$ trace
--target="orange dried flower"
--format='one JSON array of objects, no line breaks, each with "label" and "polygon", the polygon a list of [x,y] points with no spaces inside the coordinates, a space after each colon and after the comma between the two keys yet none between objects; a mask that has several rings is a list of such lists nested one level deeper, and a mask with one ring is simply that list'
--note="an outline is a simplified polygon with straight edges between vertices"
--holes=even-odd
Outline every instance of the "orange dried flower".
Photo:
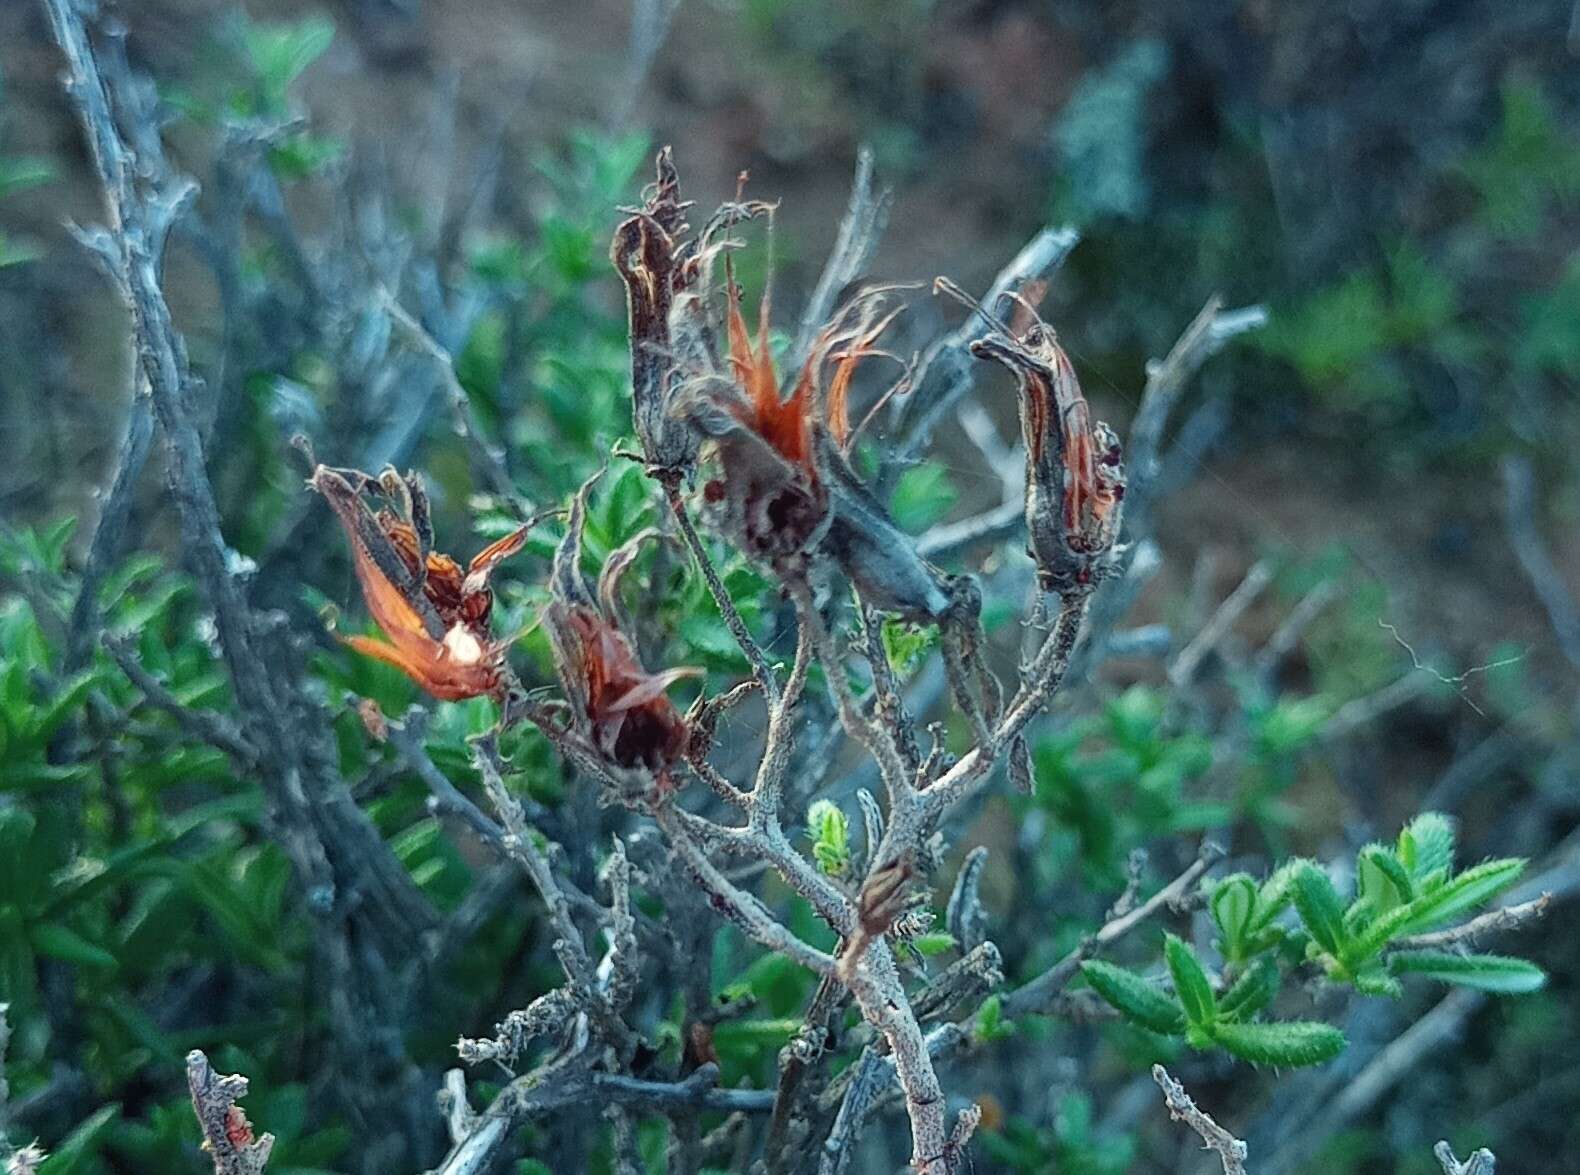
[{"label": "orange dried flower", "polygon": [[[477,554],[464,573],[452,557],[433,551],[426,496],[419,478],[413,472],[402,477],[389,468],[378,479],[360,471],[333,469],[319,464],[307,484],[326,498],[340,521],[352,546],[354,568],[371,616],[388,641],[360,635],[340,638],[350,647],[398,668],[436,698],[449,701],[481,696],[503,697],[508,679],[504,658],[508,642],[495,642],[488,628],[493,598],[488,582],[496,565],[522,548],[533,523],[529,522]],[[377,488],[391,505],[374,511],[366,499]]]},{"label": "orange dried flower", "polygon": [[770,560],[798,554],[812,546],[826,528],[830,507],[825,464],[839,458],[839,450],[849,438],[848,399],[851,381],[860,360],[875,353],[874,344],[898,311],[880,316],[882,289],[859,294],[818,334],[788,394],[782,394],[769,345],[769,295],[762,298],[755,341],[742,313],[738,289],[730,278],[727,313],[728,375],[701,379],[681,407],[693,424],[716,440],[723,476],[704,487],[707,499],[722,506],[723,523],[753,556]]},{"label": "orange dried flower", "polygon": [[638,546],[654,532],[643,532],[608,557],[599,578],[597,597],[592,596],[580,571],[586,501],[595,477],[584,485],[572,505],[566,534],[555,557],[550,587],[551,599],[543,613],[544,627],[550,639],[557,671],[579,730],[602,758],[623,769],[643,768],[660,774],[683,755],[689,738],[688,724],[665,692],[675,681],[702,674],[700,669],[678,668],[652,675],[644,669],[632,641],[622,629],[618,596],[619,577],[632,565]]}]

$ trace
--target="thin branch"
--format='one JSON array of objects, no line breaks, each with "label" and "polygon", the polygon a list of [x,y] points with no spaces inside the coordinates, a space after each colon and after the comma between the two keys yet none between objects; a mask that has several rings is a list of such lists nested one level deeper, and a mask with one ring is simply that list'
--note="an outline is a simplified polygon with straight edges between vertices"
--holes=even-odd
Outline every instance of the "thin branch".
[{"label": "thin branch", "polygon": [[1535,480],[1530,461],[1524,457],[1505,458],[1502,467],[1506,490],[1506,523],[1511,544],[1526,575],[1546,611],[1562,652],[1576,669],[1580,669],[1580,608],[1551,557],[1537,525],[1537,505],[1535,499]]},{"label": "thin branch", "polygon": [[1485,1148],[1479,1148],[1462,1161],[1458,1159],[1447,1141],[1439,1141],[1434,1148],[1434,1156],[1441,1165],[1444,1175],[1494,1175],[1496,1159],[1492,1151]]},{"label": "thin branch", "polygon": [[[945,336],[926,353],[913,379],[913,391],[900,403],[894,448],[885,458],[884,468],[887,473],[915,463],[930,442],[934,430],[974,385],[978,364],[969,351],[969,345],[989,324],[975,311],[954,331]],[[1043,229],[997,274],[981,304],[991,309],[1005,293],[1017,290],[1027,282],[1057,269],[1080,239],[1077,230],[1068,227]]]},{"label": "thin branch", "polygon": [[798,369],[810,351],[816,334],[830,318],[838,294],[865,272],[886,225],[893,194],[888,188],[873,193],[873,152],[865,143],[858,150],[854,177],[846,209],[839,226],[834,245],[803,312],[795,341],[786,363],[788,370]]},{"label": "thin branch", "polygon": [[1082,593],[1065,601],[1051,633],[1026,673],[1023,685],[987,744],[978,744],[958,760],[955,765],[922,792],[922,827],[933,829],[949,810],[960,803],[980,787],[997,758],[1038,714],[1059,689],[1067,672],[1090,598],[1090,594]]},{"label": "thin branch", "polygon": [[1259,676],[1269,678],[1281,662],[1294,648],[1307,628],[1341,593],[1336,580],[1324,579],[1304,595],[1291,610],[1256,656],[1255,665]]},{"label": "thin branch", "polygon": [[1203,659],[1216,648],[1233,626],[1268,585],[1272,577],[1272,566],[1264,559],[1253,565],[1239,584],[1226,598],[1198,635],[1182,650],[1168,670],[1169,683],[1178,690],[1192,681]]},{"label": "thin branch", "polygon": [[1469,944],[1483,936],[1515,929],[1544,916],[1553,902],[1553,893],[1544,891],[1534,899],[1488,911],[1456,927],[1397,939],[1389,945],[1391,950],[1431,949]]},{"label": "thin branch", "polygon": [[1198,1107],[1182,1085],[1170,1075],[1160,1063],[1152,1067],[1152,1077],[1163,1093],[1172,1119],[1184,1122],[1202,1138],[1204,1148],[1217,1154],[1221,1162],[1224,1175],[1246,1175],[1247,1146]]},{"label": "thin branch", "polygon": [[779,697],[779,684],[765,653],[751,634],[728,592],[690,518],[676,478],[670,475],[662,480],[665,497],[680,528],[683,538],[701,573],[728,629],[745,656],[771,708]]},{"label": "thin branch", "polygon": [[151,396],[142,367],[134,365],[133,375],[136,385],[109,489],[104,495],[69,620],[69,644],[64,666],[68,674],[84,664],[100,619],[97,596],[105,573],[121,553],[132,512],[133,493],[153,442],[154,420]]},{"label": "thin branch", "polygon": [[231,755],[243,764],[250,765],[257,763],[258,752],[235,723],[221,713],[188,705],[178,698],[143,666],[130,639],[104,632],[101,637],[102,645],[149,704],[166,713],[191,735]]},{"label": "thin branch", "polygon": [[1176,906],[1194,892],[1200,879],[1223,855],[1223,849],[1214,842],[1204,840],[1194,861],[1181,873],[1146,901],[1108,920],[1098,931],[1084,939],[1059,962],[1005,997],[1002,1011],[1008,1017],[1048,1011],[1077,972],[1081,964],[1120,940],[1164,909]]},{"label": "thin branch", "polygon": [[775,919],[755,897],[740,890],[715,867],[681,820],[679,810],[672,805],[665,805],[654,811],[654,818],[682,859],[695,880],[706,890],[715,909],[761,945],[821,975],[833,974],[834,958],[802,940]]},{"label": "thin branch", "polygon": [[378,293],[382,307],[391,319],[417,348],[431,360],[441,379],[451,407],[454,431],[466,444],[478,472],[487,479],[493,491],[515,514],[518,520],[527,518],[532,512],[530,505],[521,497],[510,474],[504,448],[489,443],[482,433],[469,395],[456,374],[453,356],[424,326],[403,307],[389,290],[381,288]]},{"label": "thin branch", "polygon": [[809,635],[845,732],[863,745],[876,761],[893,805],[913,790],[911,775],[902,758],[894,734],[867,714],[852,692],[843,661],[835,647],[833,639],[816,608],[809,589],[802,583],[791,588],[800,624]]},{"label": "thin branch", "polygon": [[950,523],[938,524],[917,538],[917,551],[926,559],[936,561],[947,560],[978,544],[997,544],[1015,536],[1025,527],[1025,507],[1023,501],[1007,501],[978,514]]},{"label": "thin branch", "polygon": [[240,1075],[218,1075],[202,1051],[194,1049],[186,1058],[188,1083],[193,1105],[204,1139],[204,1149],[211,1154],[216,1175],[262,1175],[275,1140],[271,1133],[254,1140],[251,1127],[237,1102],[248,1093],[248,1079]]}]

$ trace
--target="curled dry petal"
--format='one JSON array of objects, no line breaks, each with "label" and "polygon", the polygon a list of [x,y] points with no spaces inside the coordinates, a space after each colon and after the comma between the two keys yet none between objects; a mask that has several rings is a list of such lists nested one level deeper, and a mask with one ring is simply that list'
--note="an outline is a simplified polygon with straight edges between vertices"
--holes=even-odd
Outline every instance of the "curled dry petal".
[{"label": "curled dry petal", "polygon": [[884,307],[886,288],[860,292],[820,331],[788,394],[782,394],[770,349],[768,296],[763,297],[754,338],[741,309],[738,292],[731,280],[727,310],[728,374],[694,380],[679,406],[698,429],[715,440],[722,476],[705,486],[706,496],[717,508],[721,525],[751,556],[769,564],[781,575],[802,574],[818,554],[831,558],[874,606],[918,620],[939,620],[956,605],[952,581],[919,556],[911,539],[895,525],[881,502],[867,490],[850,465],[842,446],[849,437],[849,389],[858,363],[875,352],[875,343],[897,313]]},{"label": "curled dry petal", "polygon": [[1088,590],[1108,570],[1119,528],[1125,479],[1118,439],[1106,423],[1094,422],[1069,358],[1057,341],[1054,332],[1022,303],[1023,330],[998,329],[970,344],[973,355],[1002,364],[1014,373],[1019,383],[1020,416],[1026,452],[1026,517],[1030,549],[1045,589],[1063,594]]},{"label": "curled dry petal", "polygon": [[579,729],[601,756],[618,767],[661,772],[683,755],[689,738],[687,723],[665,693],[677,680],[701,674],[701,670],[681,668],[649,675],[614,613],[618,578],[632,563],[636,545],[649,536],[641,534],[609,557],[596,596],[590,591],[580,569],[587,499],[597,475],[578,491],[570,512],[567,532],[556,553],[550,584],[551,598],[542,615],[552,645],[556,668]]},{"label": "curled dry petal", "polygon": [[[389,468],[377,478],[356,470],[341,470],[318,465],[307,483],[324,496],[351,542],[354,569],[371,616],[387,640],[358,635],[340,638],[350,647],[399,668],[432,695],[443,700],[502,695],[508,677],[504,663],[506,643],[495,642],[488,627],[493,603],[489,578],[498,564],[522,548],[535,519],[481,551],[464,572],[452,557],[433,550],[426,494],[416,474],[399,475]],[[367,498],[376,491],[389,503],[375,512]]]}]

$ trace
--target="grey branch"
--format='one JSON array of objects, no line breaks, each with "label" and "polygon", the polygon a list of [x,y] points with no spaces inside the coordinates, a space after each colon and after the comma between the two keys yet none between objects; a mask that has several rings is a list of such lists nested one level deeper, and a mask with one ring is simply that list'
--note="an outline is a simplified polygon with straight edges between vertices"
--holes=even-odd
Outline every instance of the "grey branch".
[{"label": "grey branch", "polygon": [[1265,559],[1253,565],[1239,584],[1226,598],[1198,635],[1182,650],[1168,670],[1169,684],[1180,689],[1192,681],[1202,661],[1224,638],[1233,626],[1272,580],[1272,567]]},{"label": "grey branch", "polygon": [[1399,939],[1390,945],[1393,950],[1404,950],[1436,948],[1469,944],[1484,935],[1515,929],[1545,915],[1553,900],[1551,892],[1545,892],[1533,899],[1489,911],[1458,926]]},{"label": "grey branch", "polygon": [[1003,1011],[1007,1017],[1047,1011],[1077,972],[1081,963],[1117,942],[1165,908],[1179,904],[1193,892],[1202,876],[1223,856],[1223,849],[1214,842],[1206,841],[1202,845],[1195,860],[1174,879],[1146,901],[1112,918],[1052,967],[1013,992],[1004,1000]]},{"label": "grey branch", "polygon": [[1463,1161],[1459,1160],[1450,1146],[1446,1141],[1439,1141],[1434,1148],[1434,1155],[1440,1164],[1445,1175],[1494,1175],[1496,1161],[1493,1152],[1485,1148],[1480,1148],[1473,1152]]},{"label": "grey branch", "polygon": [[[974,385],[977,362],[970,353],[969,344],[989,326],[978,312],[973,312],[962,325],[935,344],[924,356],[913,380],[913,390],[900,404],[895,450],[886,458],[886,468],[900,468],[915,462],[929,443],[933,431]],[[1002,296],[1057,268],[1079,241],[1079,233],[1070,226],[1042,229],[998,274],[981,302],[990,310]]]},{"label": "grey branch", "polygon": [[778,697],[779,689],[777,678],[762,648],[751,634],[722,581],[690,517],[676,479],[670,476],[663,481],[664,494],[688,547],[731,634],[752,668],[755,677],[771,704]]},{"label": "grey branch", "polygon": [[1502,463],[1506,492],[1506,515],[1511,543],[1524,571],[1547,613],[1561,650],[1573,666],[1580,670],[1580,609],[1548,552],[1537,525],[1534,475],[1529,460],[1522,457],[1509,457]]},{"label": "grey branch", "polygon": [[254,764],[258,758],[257,752],[238,727],[223,714],[190,706],[182,702],[161,682],[143,666],[129,638],[105,632],[102,637],[102,644],[127,677],[151,705],[168,714],[182,727],[195,737],[231,755],[244,765]]},{"label": "grey branch", "polygon": [[865,272],[886,225],[893,193],[887,188],[873,192],[873,154],[869,146],[863,145],[858,149],[855,173],[846,210],[840,224],[832,250],[803,312],[795,342],[785,366],[791,370],[798,369],[811,349],[815,337],[835,308],[835,301],[841,291]]},{"label": "grey branch", "polygon": [[452,412],[453,429],[466,445],[478,472],[487,479],[493,492],[511,509],[518,519],[524,519],[532,513],[530,506],[519,495],[509,471],[503,448],[490,444],[482,433],[469,396],[456,375],[453,356],[421,323],[406,310],[388,290],[380,289],[379,296],[384,310],[418,350],[430,359],[444,387]]},{"label": "grey branch", "polygon": [[1205,1149],[1215,1152],[1221,1161],[1224,1175],[1246,1175],[1247,1146],[1198,1107],[1182,1085],[1159,1063],[1152,1067],[1152,1077],[1163,1093],[1171,1116],[1175,1121],[1183,1121],[1202,1138]]},{"label": "grey branch", "polygon": [[262,1175],[274,1143],[274,1135],[266,1133],[255,1140],[244,1113],[236,1103],[247,1094],[248,1079],[240,1075],[219,1075],[201,1050],[195,1050],[187,1055],[187,1076],[194,1109],[204,1138],[204,1147],[212,1156],[216,1175]]}]

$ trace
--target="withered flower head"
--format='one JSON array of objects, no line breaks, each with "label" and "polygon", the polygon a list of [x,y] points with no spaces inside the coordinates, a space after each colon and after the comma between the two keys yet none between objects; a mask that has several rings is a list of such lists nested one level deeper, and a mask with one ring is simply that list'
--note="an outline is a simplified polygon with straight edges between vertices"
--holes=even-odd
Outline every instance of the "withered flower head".
[{"label": "withered flower head", "polygon": [[713,370],[715,345],[705,299],[713,260],[726,244],[719,239],[731,226],[770,212],[770,205],[756,201],[738,201],[721,206],[695,237],[687,237],[686,213],[692,203],[680,199],[679,179],[669,146],[656,156],[656,181],[643,192],[643,204],[617,227],[611,244],[610,259],[627,287],[634,423],[650,471],[663,478],[690,476],[701,439],[686,418],[672,411],[680,369]]},{"label": "withered flower head", "polygon": [[[366,636],[342,637],[345,644],[400,669],[436,698],[453,701],[483,695],[502,697],[508,677],[503,659],[508,642],[496,642],[488,629],[493,597],[488,581],[495,566],[524,546],[532,521],[482,550],[463,573],[454,558],[433,550],[427,497],[419,477],[410,471],[403,477],[388,467],[377,479],[365,472],[317,466],[307,485],[323,495],[339,519],[352,546],[353,565],[369,611],[388,643]],[[377,494],[386,503],[375,511],[367,499]]]},{"label": "withered flower head", "polygon": [[999,362],[1014,373],[1019,383],[1019,411],[1026,451],[1026,518],[1030,550],[1045,589],[1063,594],[1087,590],[1108,571],[1118,532],[1125,484],[1121,447],[1112,429],[1103,422],[1094,422],[1069,358],[1051,329],[1023,299],[1015,328],[1002,325],[969,345],[974,356]]},{"label": "withered flower head", "polygon": [[572,506],[566,534],[556,554],[550,583],[551,599],[542,616],[552,647],[557,672],[579,731],[605,760],[619,767],[661,772],[683,755],[690,734],[685,721],[665,692],[676,681],[701,674],[701,670],[681,668],[650,675],[642,666],[632,642],[622,630],[618,594],[620,576],[632,565],[639,545],[654,533],[643,532],[608,557],[600,575],[596,597],[589,591],[580,569],[586,501],[596,476],[583,485]]},{"label": "withered flower head", "polygon": [[898,311],[884,311],[885,288],[863,291],[843,307],[818,334],[788,393],[783,395],[770,350],[768,294],[764,295],[754,340],[742,312],[737,288],[730,280],[727,306],[728,375],[694,379],[678,408],[716,442],[722,474],[704,488],[707,498],[717,506],[722,526],[750,555],[771,565],[779,574],[801,574],[805,559],[819,552],[834,560],[875,606],[919,619],[937,619],[952,603],[946,579],[917,555],[913,544],[853,472],[843,449],[851,438],[848,393],[859,361],[876,353],[876,342]]}]

